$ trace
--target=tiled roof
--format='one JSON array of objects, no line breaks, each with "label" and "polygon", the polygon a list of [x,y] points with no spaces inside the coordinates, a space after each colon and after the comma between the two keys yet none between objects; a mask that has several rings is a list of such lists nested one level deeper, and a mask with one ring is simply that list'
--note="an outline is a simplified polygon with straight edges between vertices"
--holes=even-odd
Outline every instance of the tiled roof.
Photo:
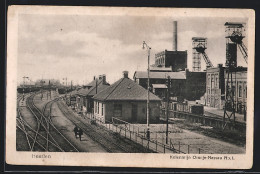
[{"label": "tiled roof", "polygon": [[[94,85],[90,88],[86,88],[82,90],[78,91],[78,95],[87,96],[92,96],[96,94],[96,85],[96,81],[94,81],[95,82],[94,84],[93,81],[91,83],[93,83],[90,85]],[[109,84],[107,83],[105,84],[104,85],[102,80],[98,80],[97,85],[97,93],[103,90],[109,86]]]},{"label": "tiled roof", "polygon": [[[121,79],[117,81],[113,84],[97,94],[93,98],[98,100],[105,101],[127,100],[136,101],[140,101],[147,100],[147,90],[133,81],[128,78],[121,78]],[[160,101],[160,98],[150,92],[150,100],[153,101]]]},{"label": "tiled roof", "polygon": [[79,92],[76,90],[72,91],[71,91],[70,95],[72,96],[77,94]]},{"label": "tiled roof", "polygon": [[[172,79],[186,79],[186,76],[185,71],[180,71],[178,72],[150,72],[149,76],[150,76],[151,79],[166,79],[168,75]],[[135,78],[148,78],[148,76],[147,71],[136,71],[134,75]]]},{"label": "tiled roof", "polygon": [[81,89],[77,91],[77,95],[84,95],[88,90],[88,88],[81,88]]},{"label": "tiled roof", "polygon": [[86,85],[87,86],[91,86],[91,87],[95,85],[96,85],[96,80],[92,80],[91,82]]}]

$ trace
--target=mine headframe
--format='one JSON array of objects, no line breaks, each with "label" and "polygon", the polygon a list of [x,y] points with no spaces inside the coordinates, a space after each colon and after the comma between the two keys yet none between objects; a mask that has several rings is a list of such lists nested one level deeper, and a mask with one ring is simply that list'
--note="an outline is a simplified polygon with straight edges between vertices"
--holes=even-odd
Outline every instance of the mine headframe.
[{"label": "mine headframe", "polygon": [[207,48],[207,38],[199,37],[194,37],[192,38],[193,50],[193,71],[200,71],[201,66],[200,63],[200,55],[202,55],[205,62],[207,68],[214,67],[208,56],[205,51]]},{"label": "mine headframe", "polygon": [[239,23],[227,22],[225,24],[226,29],[225,34],[226,32],[226,38],[228,43],[232,43],[238,46],[238,47],[242,54],[244,59],[245,59],[246,63],[248,62],[248,56],[247,52],[248,52],[247,48],[243,42],[243,40],[245,37],[244,32],[245,34],[245,29],[243,23]]},{"label": "mine headframe", "polygon": [[225,33],[226,33],[225,39],[226,37],[226,64],[225,77],[224,75],[226,85],[225,86],[225,102],[224,109],[223,124],[223,128],[224,130],[228,123],[232,123],[235,124],[236,118],[235,114],[236,108],[235,98],[236,84],[236,72],[241,70],[237,67],[237,48],[238,46],[247,64],[247,49],[243,42],[243,38],[245,37],[243,34],[244,29],[243,28],[243,24],[241,23],[235,23],[227,22],[223,25],[226,27]]}]

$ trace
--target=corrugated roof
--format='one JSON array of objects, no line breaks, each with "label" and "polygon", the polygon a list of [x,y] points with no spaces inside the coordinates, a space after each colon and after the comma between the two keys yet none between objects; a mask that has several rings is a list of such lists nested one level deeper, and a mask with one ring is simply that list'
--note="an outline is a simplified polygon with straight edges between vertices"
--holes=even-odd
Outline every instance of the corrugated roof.
[{"label": "corrugated roof", "polygon": [[[186,76],[185,71],[180,71],[178,72],[150,72],[150,75],[149,75],[151,79],[164,79],[168,77],[166,76],[170,76],[171,79],[186,79]],[[148,75],[146,71],[136,71],[134,75],[134,77],[139,78],[148,78]]]},{"label": "corrugated roof", "polygon": [[[128,78],[121,78],[121,79],[117,81],[113,84],[97,94],[92,98],[99,100],[106,101],[125,100],[140,101],[147,100],[147,90],[133,81]],[[150,100],[153,101],[160,101],[161,99],[152,93],[150,91]]]}]

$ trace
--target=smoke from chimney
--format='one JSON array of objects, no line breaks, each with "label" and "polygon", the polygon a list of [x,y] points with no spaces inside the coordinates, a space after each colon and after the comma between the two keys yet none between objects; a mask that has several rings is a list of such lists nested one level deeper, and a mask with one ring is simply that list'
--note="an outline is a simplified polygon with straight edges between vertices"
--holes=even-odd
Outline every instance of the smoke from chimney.
[{"label": "smoke from chimney", "polygon": [[173,21],[173,51],[177,51],[177,21]]}]

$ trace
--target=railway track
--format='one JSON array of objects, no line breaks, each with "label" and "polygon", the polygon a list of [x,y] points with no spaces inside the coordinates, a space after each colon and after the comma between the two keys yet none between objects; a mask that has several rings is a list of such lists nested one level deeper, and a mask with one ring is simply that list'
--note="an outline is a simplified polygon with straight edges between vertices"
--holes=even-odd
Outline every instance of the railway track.
[{"label": "railway track", "polygon": [[73,117],[74,113],[72,111],[68,110],[64,103],[62,102],[57,102],[59,108],[66,117],[67,118],[78,127],[82,129],[84,133],[88,136],[93,140],[103,147],[106,151],[113,153],[129,153],[129,150],[124,147],[114,140],[113,139],[109,139],[105,134],[101,134],[101,133],[97,131],[97,127],[90,124],[85,124],[85,123],[78,120],[77,118]]},{"label": "railway track", "polygon": [[[212,113],[205,111],[204,117],[203,115],[198,115],[192,114],[188,112],[172,111],[178,114],[181,114],[190,116],[195,117],[208,119],[221,122],[223,121],[223,116],[222,116]],[[247,124],[243,122],[236,121],[235,124],[238,126],[244,126]],[[227,119],[226,121],[228,121]]]},{"label": "railway track", "polygon": [[26,100],[26,105],[28,109],[32,114],[34,117],[34,123],[29,123],[24,119],[19,106],[19,103],[21,99],[18,100],[17,113],[17,128],[25,134],[28,145],[30,149],[28,150],[33,151],[47,151],[62,152],[66,151],[79,152],[79,150],[60,132],[50,120],[51,110],[53,103],[57,101],[57,99],[55,99],[46,103],[43,108],[42,111],[35,105],[34,100],[35,94],[30,95]]}]

